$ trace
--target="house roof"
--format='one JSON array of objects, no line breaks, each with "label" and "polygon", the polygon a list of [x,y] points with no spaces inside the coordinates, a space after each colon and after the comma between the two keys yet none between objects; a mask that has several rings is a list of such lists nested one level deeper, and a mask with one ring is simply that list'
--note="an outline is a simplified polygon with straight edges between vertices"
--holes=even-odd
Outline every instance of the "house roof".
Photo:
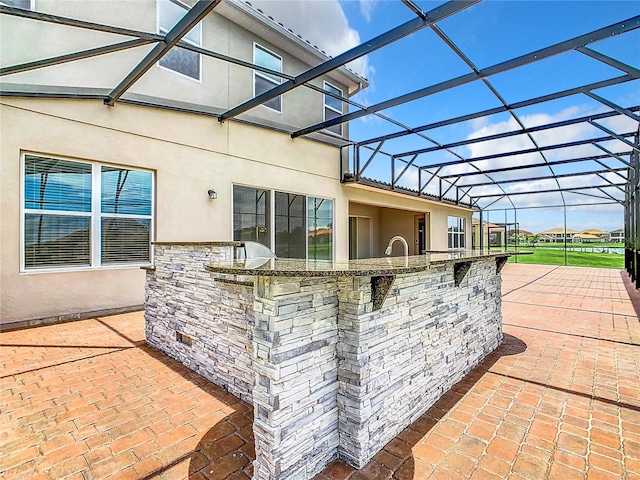
[{"label": "house roof", "polygon": [[529,231],[521,229],[516,230],[514,229],[508,231],[508,234],[511,235],[515,233],[519,234],[528,235],[533,235],[533,233]]},{"label": "house roof", "polygon": [[[541,235],[564,234],[565,230],[564,228],[553,228],[555,229],[548,230],[540,233],[540,236]],[[566,228],[566,233],[571,234],[575,234],[579,232],[574,230]]]},{"label": "house roof", "polygon": [[608,233],[624,233],[624,229],[616,229],[618,230],[614,230]]},{"label": "house roof", "polygon": [[600,239],[600,236],[592,234],[586,233],[581,232],[574,235],[574,238],[589,239]]},{"label": "house roof", "polygon": [[[483,226],[486,228],[502,228],[502,226],[501,225],[497,225],[486,221],[483,221]],[[477,217],[472,217],[472,225],[479,225],[480,221]]]},{"label": "house roof", "polygon": [[610,232],[600,230],[598,229],[587,229],[580,232],[581,233],[596,235],[605,235],[609,233]]}]

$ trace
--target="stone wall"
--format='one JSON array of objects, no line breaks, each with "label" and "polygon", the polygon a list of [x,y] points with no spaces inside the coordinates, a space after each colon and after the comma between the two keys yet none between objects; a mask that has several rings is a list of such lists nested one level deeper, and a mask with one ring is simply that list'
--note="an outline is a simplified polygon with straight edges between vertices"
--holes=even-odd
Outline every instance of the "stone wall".
[{"label": "stone wall", "polygon": [[435,267],[424,272],[397,276],[382,309],[374,312],[371,295],[371,277],[344,277],[339,280],[339,309],[338,326],[340,339],[338,345],[340,388],[338,394],[340,429],[339,456],[355,467],[363,467],[374,454],[423,413],[442,395],[499,345],[502,335],[500,276],[496,274],[496,260],[492,258],[474,262],[460,286],[454,287],[453,265]]},{"label": "stone wall", "polygon": [[502,338],[501,281],[494,257],[455,264],[433,265],[420,272],[377,277],[350,276],[293,277],[282,275],[246,277],[240,284],[229,283],[229,276],[221,280],[204,269],[204,263],[232,258],[234,246],[180,245],[156,245],[155,270],[147,274],[146,319],[147,341],[235,395],[253,403],[256,458],[254,465],[254,480],[310,479],[331,461],[339,457],[359,469],[403,429],[424,413],[433,403],[498,346]]},{"label": "stone wall", "polygon": [[252,331],[253,319],[253,285],[222,283],[213,280],[213,275],[204,269],[204,263],[232,258],[234,250],[233,245],[197,244],[157,244],[155,248],[154,269],[147,272],[145,299],[145,325],[147,342],[233,394],[247,401],[252,401],[254,379]]},{"label": "stone wall", "polygon": [[254,341],[256,346],[254,364],[257,376],[254,392],[256,460],[254,464],[254,480],[291,479],[310,479],[338,455],[338,359],[336,354],[338,301],[337,279],[333,277],[313,278],[269,277],[257,277],[256,289]]}]

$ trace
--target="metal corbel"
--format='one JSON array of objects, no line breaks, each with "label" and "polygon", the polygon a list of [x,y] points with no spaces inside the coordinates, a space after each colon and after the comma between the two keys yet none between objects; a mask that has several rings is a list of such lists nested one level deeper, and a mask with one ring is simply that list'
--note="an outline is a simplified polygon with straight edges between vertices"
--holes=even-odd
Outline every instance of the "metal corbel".
[{"label": "metal corbel", "polygon": [[[597,189],[600,191],[608,197],[615,201],[620,201],[620,199],[618,199],[611,195],[600,187],[600,188]],[[617,187],[618,189],[622,191],[623,195],[624,193],[624,189]]]},{"label": "metal corbel", "polygon": [[[605,164],[605,163],[598,160],[594,160],[594,162],[602,166],[606,169],[607,172],[609,172],[613,173],[618,176],[624,180],[627,180],[627,177],[619,173],[620,169],[614,169]],[[622,170],[628,170],[628,167],[623,167]]]},{"label": "metal corbel", "polygon": [[[591,193],[587,193],[579,191],[576,191],[572,192],[568,192],[577,195],[586,196],[602,200],[610,200],[611,196],[607,194],[607,196],[603,196],[595,195]],[[604,194],[605,192],[599,189],[595,189],[602,191]],[[615,199],[613,199],[617,202],[619,200]]]},{"label": "metal corbel", "polygon": [[450,186],[445,190],[445,192],[440,194],[441,199],[442,198],[445,197],[448,192],[454,187],[456,186],[456,183],[460,180],[458,179],[457,179],[452,182],[450,182]]},{"label": "metal corbel", "polygon": [[[600,173],[595,174],[600,178],[604,180],[608,183],[611,184],[608,186],[614,187],[624,193],[624,189],[620,187],[620,186],[604,176]],[[626,181],[627,179],[624,177],[622,178]]]}]

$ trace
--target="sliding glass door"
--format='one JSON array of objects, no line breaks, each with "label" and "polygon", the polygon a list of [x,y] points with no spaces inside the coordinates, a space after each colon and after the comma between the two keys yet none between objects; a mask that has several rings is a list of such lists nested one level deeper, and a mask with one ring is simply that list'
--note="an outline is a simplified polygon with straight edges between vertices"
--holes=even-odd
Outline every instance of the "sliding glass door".
[{"label": "sliding glass door", "polygon": [[233,228],[235,241],[251,241],[258,242],[272,249],[277,257],[316,260],[333,260],[333,200],[297,194],[235,185],[233,189]]}]

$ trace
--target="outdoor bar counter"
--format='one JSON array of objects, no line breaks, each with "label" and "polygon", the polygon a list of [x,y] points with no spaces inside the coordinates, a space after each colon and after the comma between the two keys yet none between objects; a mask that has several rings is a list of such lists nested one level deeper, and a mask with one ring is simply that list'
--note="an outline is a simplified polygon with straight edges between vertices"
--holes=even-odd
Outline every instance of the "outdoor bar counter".
[{"label": "outdoor bar counter", "polygon": [[412,256],[336,262],[275,259],[234,260],[238,242],[209,243],[155,243],[154,267],[147,269],[145,321],[147,341],[205,377],[253,405],[255,445],[254,479],[310,479],[336,457],[359,469],[402,430],[426,411],[433,403],[498,346],[502,338],[501,289],[500,271],[508,258],[507,253],[458,251]]}]

